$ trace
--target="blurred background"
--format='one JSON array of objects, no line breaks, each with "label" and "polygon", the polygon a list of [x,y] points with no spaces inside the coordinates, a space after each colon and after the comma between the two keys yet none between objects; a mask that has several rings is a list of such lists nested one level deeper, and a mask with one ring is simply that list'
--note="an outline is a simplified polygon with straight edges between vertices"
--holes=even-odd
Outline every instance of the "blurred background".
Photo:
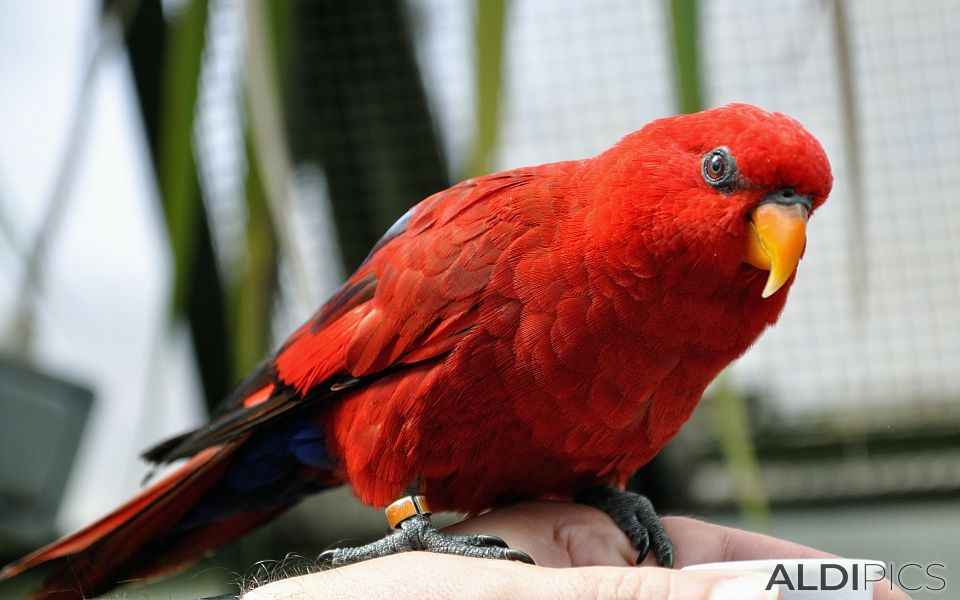
[{"label": "blurred background", "polygon": [[[334,290],[386,228],[412,204],[453,182],[488,171],[593,155],[654,118],[740,100],[795,116],[823,141],[837,181],[830,201],[815,217],[797,283],[780,323],[714,385],[689,426],[634,482],[665,512],[687,512],[777,535],[847,556],[947,565],[937,573],[960,586],[960,202],[960,4],[952,0],[645,0],[327,0],[45,0],[0,6],[0,439],[0,556],[4,561],[98,517],[135,492],[148,469],[136,456],[148,445],[197,424],[259,358],[275,347]],[[277,522],[171,581],[128,589],[117,597],[174,598],[224,593],[257,563],[293,552],[311,556],[336,542],[359,542],[385,533],[382,514],[359,506],[344,489],[307,502]],[[16,597],[34,583],[29,576],[0,586],[0,597]],[[914,570],[905,582],[933,583]]]}]

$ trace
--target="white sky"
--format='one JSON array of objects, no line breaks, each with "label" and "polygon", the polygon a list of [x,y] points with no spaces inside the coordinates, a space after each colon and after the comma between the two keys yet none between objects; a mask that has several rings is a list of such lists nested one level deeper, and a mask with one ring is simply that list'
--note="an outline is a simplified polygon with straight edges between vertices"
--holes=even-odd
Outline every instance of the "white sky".
[{"label": "white sky", "polygon": [[[200,416],[185,343],[168,360],[162,351],[160,318],[165,312],[170,264],[147,159],[125,55],[115,51],[105,62],[96,80],[89,135],[83,146],[67,212],[50,251],[39,305],[34,358],[40,368],[90,386],[97,396],[70,487],[63,522],[69,527],[83,522],[135,490],[145,470],[132,459],[142,447],[195,421]],[[0,22],[0,80],[7,82],[0,98],[0,201],[24,240],[30,240],[46,205],[60,157],[83,69],[90,52],[91,32],[99,2],[51,1],[9,3]],[[0,259],[5,285],[0,286],[0,322],[5,328],[22,270],[9,246],[0,241]],[[104,461],[104,457],[132,457],[126,461]]]}]

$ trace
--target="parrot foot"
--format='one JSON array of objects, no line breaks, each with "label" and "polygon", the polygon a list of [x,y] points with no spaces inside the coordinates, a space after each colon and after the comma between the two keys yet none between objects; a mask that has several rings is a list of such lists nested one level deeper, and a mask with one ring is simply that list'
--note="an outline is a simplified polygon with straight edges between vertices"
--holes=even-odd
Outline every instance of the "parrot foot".
[{"label": "parrot foot", "polygon": [[642,495],[621,490],[612,486],[599,486],[590,489],[577,496],[575,500],[579,503],[597,508],[608,514],[611,518],[629,538],[633,547],[640,552],[636,564],[640,564],[652,549],[657,563],[662,567],[672,568],[674,560],[673,544],[663,527],[659,517],[649,499]]},{"label": "parrot foot", "polygon": [[398,530],[379,540],[363,546],[352,548],[339,548],[326,551],[319,555],[317,562],[322,567],[338,567],[408,551],[424,551],[469,557],[509,560],[533,564],[533,560],[527,553],[514,549],[510,549],[504,541],[497,537],[483,534],[469,535],[460,535],[448,534],[437,530],[428,516],[419,514],[410,517],[399,523]]}]

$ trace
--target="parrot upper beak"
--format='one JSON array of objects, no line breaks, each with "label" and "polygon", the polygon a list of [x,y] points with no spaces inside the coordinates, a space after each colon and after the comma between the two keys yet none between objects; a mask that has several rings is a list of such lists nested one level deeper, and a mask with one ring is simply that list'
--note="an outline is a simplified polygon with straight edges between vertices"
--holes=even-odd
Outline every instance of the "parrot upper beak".
[{"label": "parrot upper beak", "polygon": [[750,224],[751,230],[743,260],[758,268],[770,271],[762,297],[767,298],[775,293],[784,285],[796,268],[805,247],[805,234],[806,224],[812,204],[810,197],[796,194],[792,189],[786,188],[773,193],[764,198],[752,212]]}]

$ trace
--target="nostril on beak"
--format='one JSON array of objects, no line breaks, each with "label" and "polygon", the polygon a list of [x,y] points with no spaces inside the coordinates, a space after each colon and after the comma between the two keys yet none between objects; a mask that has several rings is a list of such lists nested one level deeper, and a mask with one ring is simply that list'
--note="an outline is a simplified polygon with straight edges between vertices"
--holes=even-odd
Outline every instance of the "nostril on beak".
[{"label": "nostril on beak", "polygon": [[769,194],[762,200],[760,204],[773,203],[784,205],[794,205],[796,204],[804,206],[809,210],[812,208],[812,199],[808,196],[799,194],[792,188],[782,188]]}]

